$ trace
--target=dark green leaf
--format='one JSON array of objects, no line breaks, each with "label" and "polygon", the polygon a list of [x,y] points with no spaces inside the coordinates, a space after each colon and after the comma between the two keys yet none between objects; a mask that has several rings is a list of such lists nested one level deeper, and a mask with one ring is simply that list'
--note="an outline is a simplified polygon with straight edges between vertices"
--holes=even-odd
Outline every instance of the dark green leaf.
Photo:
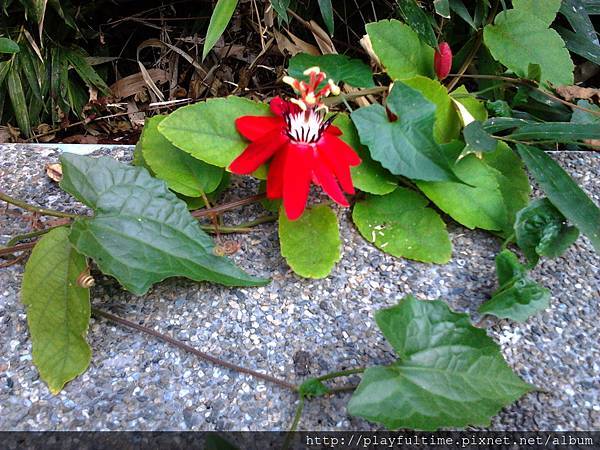
[{"label": "dark green leaf", "polygon": [[455,313],[442,301],[419,301],[409,295],[397,306],[377,312],[376,321],[384,335],[399,356],[396,362],[386,367],[379,366],[368,368],[347,407],[350,414],[381,423],[389,429],[406,429],[433,430],[450,427],[464,427],[470,425],[489,426],[492,415],[534,388],[515,375],[503,359],[499,346],[482,330],[472,326],[467,315]]},{"label": "dark green leaf", "polygon": [[591,41],[584,35],[574,32],[563,27],[557,26],[556,29],[565,42],[568,49],[573,52],[596,64],[600,64],[600,45]]},{"label": "dark green leaf", "polygon": [[107,96],[111,92],[105,82],[85,59],[85,55],[76,50],[63,50],[64,56],[84,82],[90,87],[95,87]]},{"label": "dark green leaf", "polygon": [[319,397],[328,394],[330,391],[320,380],[312,378],[305,381],[299,386],[298,390],[298,394],[302,397],[306,398],[310,398]]},{"label": "dark green leaf", "polygon": [[559,12],[566,17],[576,34],[581,35],[583,39],[587,40],[590,44],[598,46],[600,43],[594,26],[586,10],[584,1],[580,0],[562,0]]},{"label": "dark green leaf", "polygon": [[512,118],[512,110],[510,106],[506,101],[502,100],[497,100],[495,101],[490,101],[486,102],[486,107],[494,116],[508,118]]},{"label": "dark green leaf", "polygon": [[392,19],[367,24],[366,29],[374,51],[378,57],[391,78],[401,80],[419,75],[434,78],[433,62],[434,50],[419,39],[418,35],[407,25]]},{"label": "dark green leaf", "polygon": [[0,54],[13,54],[18,53],[20,52],[20,48],[18,44],[12,40],[8,38],[2,37],[0,37]]},{"label": "dark green leaf", "polygon": [[21,80],[20,75],[16,69],[16,65],[12,64],[8,72],[7,77],[8,91],[15,117],[19,128],[25,137],[31,136],[31,126],[27,103]]},{"label": "dark green leaf", "polygon": [[271,4],[276,13],[277,13],[278,17],[287,23],[289,23],[289,19],[287,11],[287,9],[290,5],[291,0],[271,0]]},{"label": "dark green leaf", "polygon": [[237,6],[239,0],[219,0],[212,13],[205,41],[203,49],[202,59],[204,60],[207,55],[214,46],[225,30],[230,21]]},{"label": "dark green leaf", "polygon": [[521,157],[529,170],[549,199],[556,208],[584,234],[588,237],[596,251],[600,253],[600,210],[563,169],[553,159],[540,149],[522,144],[517,144],[517,148]]},{"label": "dark green leaf", "polygon": [[441,16],[448,19],[450,18],[450,9],[449,0],[435,0],[433,1],[436,13]]},{"label": "dark green leaf", "polygon": [[465,6],[463,0],[449,0],[449,4],[450,8],[470,26],[476,31],[478,27],[471,15]]},{"label": "dark green leaf", "polygon": [[197,197],[215,191],[220,184],[224,173],[223,169],[206,163],[193,157],[187,153],[171,144],[158,130],[158,126],[167,116],[155,116],[146,121],[140,141],[143,154],[143,159],[157,177],[163,179],[172,190],[190,197]]},{"label": "dark green leaf", "polygon": [[324,278],[329,275],[341,257],[340,251],[341,247],[337,218],[334,212],[326,205],[320,205],[305,210],[302,216],[294,221],[289,221],[282,207],[279,218],[279,234],[281,253],[295,273],[306,278]]},{"label": "dark green leaf", "polygon": [[332,4],[332,0],[318,0],[319,5],[322,17],[326,25],[330,35],[333,36],[334,32],[334,17]]},{"label": "dark green leaf", "polygon": [[577,228],[568,226],[564,217],[546,197],[532,202],[517,214],[515,225],[515,234],[517,243],[529,261],[533,265],[537,264],[540,256],[555,258],[560,256],[577,240],[579,233]]},{"label": "dark green leaf", "polygon": [[482,123],[478,121],[473,121],[463,129],[463,135],[466,143],[472,151],[479,152],[491,152],[496,150],[498,145],[498,141],[488,134],[483,128]]},{"label": "dark green leaf", "polygon": [[91,361],[91,350],[85,338],[90,317],[90,297],[89,290],[78,286],[76,279],[87,268],[85,257],[75,251],[69,241],[69,228],[61,227],[49,232],[41,238],[35,247],[27,263],[23,279],[21,297],[27,309],[27,319],[31,336],[33,360],[40,373],[40,377],[47,383],[52,393],[57,394],[66,383],[85,371]]},{"label": "dark green leaf", "polygon": [[387,107],[398,119],[391,122],[384,107],[377,104],[355,110],[351,115],[353,121],[357,129],[362,143],[368,146],[372,157],[395,175],[401,175],[412,179],[433,181],[458,180],[454,174],[443,150],[436,142],[433,135],[436,107],[417,91],[400,82],[396,82],[387,99]]},{"label": "dark green leaf", "polygon": [[429,15],[424,12],[414,0],[397,0],[400,13],[405,22],[418,34],[421,39],[431,47],[435,49],[438,44]]},{"label": "dark green leaf", "polygon": [[338,114],[333,124],[344,133],[339,137],[353,148],[357,153],[362,161],[359,166],[351,167],[351,171],[353,183],[356,188],[364,192],[379,195],[387,194],[396,189],[398,185],[396,177],[392,175],[389,171],[382,167],[380,163],[372,159],[367,148],[361,144],[356,128],[347,114]]},{"label": "dark green leaf", "polygon": [[596,124],[600,123],[600,107],[585,100],[578,100],[577,105],[583,108],[594,111],[599,114],[593,114],[589,112],[585,111],[581,109],[574,109],[572,114],[571,121],[572,123],[585,124]]},{"label": "dark green leaf", "polygon": [[445,224],[437,213],[432,209],[427,207],[428,201],[420,194],[405,188],[397,188],[394,192],[383,196],[369,196],[363,201],[357,202],[353,211],[353,219],[358,229],[364,238],[375,245],[383,251],[397,257],[404,257],[420,261],[442,264],[446,263],[450,260],[452,248]]},{"label": "dark green leaf", "polygon": [[228,259],[215,256],[213,241],[200,229],[196,220],[189,214],[186,204],[169,191],[164,182],[151,177],[145,169],[121,164],[109,158],[96,158],[66,154],[60,155],[63,169],[62,188],[96,211],[93,219],[79,219],[72,226],[71,241],[78,251],[94,259],[104,273],[115,277],[125,288],[138,295],[143,295],[155,283],[174,276],[184,276],[196,281],[210,281],[232,286],[255,286],[267,284],[268,280],[254,278],[238,268]]},{"label": "dark green leaf", "polygon": [[518,128],[522,126],[531,124],[535,124],[535,122],[530,121],[522,119],[510,117],[492,117],[483,123],[484,130],[491,134],[498,133],[509,129],[513,129]]},{"label": "dark green leaf", "polygon": [[518,140],[534,140],[558,142],[571,142],[595,139],[600,139],[600,123],[592,124],[581,124],[566,122],[549,122],[547,123],[530,123],[522,125],[509,135],[511,139]]},{"label": "dark green leaf", "polygon": [[316,56],[303,53],[299,53],[290,60],[288,69],[289,75],[295,78],[309,80],[303,73],[306,69],[317,65],[328,77],[337,83],[342,81],[356,87],[374,87],[371,68],[362,61],[357,59],[352,59],[344,55],[336,54],[331,54]]},{"label": "dark green leaf", "polygon": [[490,314],[502,318],[507,318],[519,322],[523,322],[533,315],[548,308],[550,300],[550,291],[540,286],[528,277],[526,270],[519,262],[516,256],[508,250],[503,250],[496,258],[497,272],[500,286],[491,299],[482,304],[478,311],[483,314]]}]

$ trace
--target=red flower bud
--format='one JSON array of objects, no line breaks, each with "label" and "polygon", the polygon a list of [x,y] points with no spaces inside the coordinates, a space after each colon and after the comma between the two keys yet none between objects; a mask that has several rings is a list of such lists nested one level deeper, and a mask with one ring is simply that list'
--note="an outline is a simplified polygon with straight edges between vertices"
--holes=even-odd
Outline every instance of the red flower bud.
[{"label": "red flower bud", "polygon": [[450,71],[452,66],[452,57],[453,57],[451,49],[447,42],[443,42],[439,44],[439,49],[435,51],[434,62],[435,71],[440,81],[446,78]]}]

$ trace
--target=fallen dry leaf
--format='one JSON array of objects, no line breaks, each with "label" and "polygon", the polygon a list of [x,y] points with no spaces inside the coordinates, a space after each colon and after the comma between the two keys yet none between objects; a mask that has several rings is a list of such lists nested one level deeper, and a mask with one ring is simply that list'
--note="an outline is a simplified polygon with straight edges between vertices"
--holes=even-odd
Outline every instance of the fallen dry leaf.
[{"label": "fallen dry leaf", "polygon": [[[129,97],[145,91],[147,86],[142,73],[138,73],[120,79],[111,86],[111,90],[116,99],[120,99]],[[165,70],[159,69],[151,69],[147,71],[153,82],[160,85],[169,82],[169,75]]]},{"label": "fallen dry leaf", "polygon": [[68,136],[61,141],[66,144],[97,144],[98,142],[98,138],[94,136],[77,134],[77,135]]},{"label": "fallen dry leaf", "polygon": [[56,182],[60,182],[62,178],[63,174],[62,173],[62,167],[60,163],[53,163],[51,164],[47,164],[46,167],[46,173],[48,177],[52,180]]},{"label": "fallen dry leaf", "polygon": [[574,99],[583,99],[590,100],[596,96],[600,100],[600,89],[592,88],[588,88],[574,85],[572,86],[561,86],[556,88],[556,92],[567,101],[571,101]]}]

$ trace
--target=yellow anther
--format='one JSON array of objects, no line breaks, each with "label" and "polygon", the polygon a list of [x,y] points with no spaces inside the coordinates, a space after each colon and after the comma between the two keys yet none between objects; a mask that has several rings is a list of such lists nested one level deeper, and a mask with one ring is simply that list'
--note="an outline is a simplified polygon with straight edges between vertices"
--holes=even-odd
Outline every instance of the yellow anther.
[{"label": "yellow anther", "polygon": [[317,102],[317,100],[313,92],[309,92],[305,97],[304,99],[305,103],[306,103],[311,106],[315,105]]},{"label": "yellow anther", "polygon": [[309,76],[314,73],[316,75],[320,73],[321,71],[319,67],[317,66],[313,66],[315,67],[311,67],[305,70],[303,73],[305,76]]},{"label": "yellow anther", "polygon": [[284,76],[282,79],[283,83],[287,84],[293,87],[297,82],[297,80],[290,76]]},{"label": "yellow anther", "polygon": [[329,79],[328,82],[330,89],[331,93],[335,96],[339,95],[341,92],[341,90],[338,85],[337,85],[332,81],[334,80]]},{"label": "yellow anther", "polygon": [[301,100],[295,98],[291,98],[290,101],[290,102],[295,104],[300,107],[300,108],[302,111],[306,111],[307,109],[307,107],[305,103]]}]

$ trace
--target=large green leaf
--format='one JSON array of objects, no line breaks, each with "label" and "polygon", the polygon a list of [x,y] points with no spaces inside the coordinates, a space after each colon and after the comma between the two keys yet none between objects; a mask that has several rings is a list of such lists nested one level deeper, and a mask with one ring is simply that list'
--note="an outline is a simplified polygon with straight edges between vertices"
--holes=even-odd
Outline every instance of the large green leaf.
[{"label": "large green leaf", "polygon": [[541,69],[541,80],[543,84],[549,82],[555,85],[573,85],[573,74],[574,66],[564,42],[558,33],[549,27],[548,17],[540,16],[539,11],[545,8],[538,8],[535,13],[526,8],[506,10],[497,15],[494,24],[487,25],[484,30],[484,40],[493,57],[521,77],[528,77],[530,64],[538,64]]},{"label": "large green leaf", "polygon": [[563,0],[559,11],[566,17],[574,32],[561,27],[557,27],[557,32],[562,36],[570,50],[597,64],[600,64],[600,43],[594,26],[586,10],[585,5],[583,0]]},{"label": "large green leaf", "polygon": [[600,253],[600,210],[564,170],[553,159],[540,149],[522,144],[517,144],[518,152],[531,173],[554,206],[584,234],[588,237],[596,251]]},{"label": "large green leaf", "polygon": [[435,181],[458,180],[452,170],[446,154],[434,138],[433,131],[434,127],[436,107],[419,92],[400,82],[396,82],[387,99],[387,107],[397,118],[390,120],[383,105],[376,104],[355,110],[351,115],[360,137],[361,142],[369,148],[371,156],[394,174],[420,180]]},{"label": "large green leaf", "polygon": [[102,78],[91,65],[87,61],[85,55],[76,50],[64,50],[63,48],[64,55],[77,73],[86,84],[89,87],[95,87],[105,94],[110,94],[110,89]]},{"label": "large green leaf", "polygon": [[327,205],[321,205],[305,210],[300,218],[294,221],[288,220],[282,207],[279,218],[279,236],[282,255],[294,272],[303,277],[310,278],[323,278],[329,275],[335,265],[341,258],[340,250],[341,246],[337,218],[334,212]]},{"label": "large green leaf", "polygon": [[483,314],[490,314],[502,318],[523,322],[533,315],[548,308],[550,300],[550,291],[542,287],[527,276],[526,268],[520,264],[517,257],[511,251],[503,250],[496,258],[496,269],[500,286],[491,299],[482,304],[478,311]]},{"label": "large green leaf", "polygon": [[445,224],[437,213],[433,209],[427,208],[428,200],[421,195],[406,188],[398,188],[392,193],[382,196],[369,196],[355,205],[353,212],[353,219],[363,237],[374,244],[383,251],[397,257],[404,257],[420,261],[444,264],[450,260],[452,248]]},{"label": "large green leaf", "polygon": [[241,116],[262,116],[269,115],[268,105],[252,101],[244,98],[231,96],[233,97],[210,99],[206,101],[178,109],[167,117],[159,126],[159,131],[174,145],[190,154],[196,158],[219,167],[228,167],[235,158],[244,150],[248,143],[238,132],[235,125],[235,120]]},{"label": "large green leaf", "polygon": [[522,12],[534,16],[547,26],[549,26],[554,20],[561,6],[562,0],[543,0],[543,5],[540,0],[513,0],[513,8]]},{"label": "large green leaf", "polygon": [[145,169],[121,164],[109,158],[95,158],[66,154],[62,154],[61,159],[63,170],[62,188],[95,210],[95,217],[88,219],[79,219],[72,226],[71,241],[78,251],[94,259],[103,272],[116,278],[125,288],[138,295],[144,295],[152,285],[169,277],[182,276],[198,281],[210,281],[232,286],[254,286],[267,284],[268,280],[255,278],[242,271],[226,258],[215,256],[213,241],[200,229],[196,220],[189,214],[186,204],[169,191],[163,181],[152,178]]},{"label": "large green leaf", "polygon": [[351,171],[353,183],[356,188],[362,191],[378,195],[383,195],[392,192],[398,186],[396,178],[378,162],[372,159],[367,148],[361,145],[357,131],[350,118],[347,114],[338,114],[333,124],[344,133],[339,137],[343,140],[355,150],[362,160],[361,164],[358,166],[351,167]]},{"label": "large green leaf", "polygon": [[397,20],[392,19],[367,24],[366,29],[372,44],[373,49],[391,78],[401,80],[419,75],[434,78],[433,63],[434,50],[421,40],[416,32],[406,25]]},{"label": "large green leaf", "polygon": [[332,0],[318,0],[320,11],[321,9],[321,14],[326,25],[330,35],[333,36],[334,32],[334,17],[332,4]]},{"label": "large green leaf", "polygon": [[159,124],[164,120],[166,116],[156,116],[146,121],[140,141],[143,159],[157,177],[163,179],[172,190],[189,197],[197,197],[214,191],[220,185],[223,175],[223,169],[206,163],[192,156],[170,143],[158,130]]},{"label": "large green leaf", "polygon": [[561,256],[578,238],[580,232],[577,228],[568,226],[564,217],[546,197],[532,202],[517,214],[514,228],[517,243],[529,261],[533,265],[537,264],[540,256],[555,258]]},{"label": "large green leaf", "polygon": [[[418,187],[441,209],[458,222],[469,228],[480,228],[488,230],[502,231],[507,235],[511,234],[516,213],[527,204],[530,188],[527,176],[519,159],[505,143],[499,143],[496,151],[483,154],[481,159],[471,153],[458,161],[455,166],[455,173],[469,185],[455,182],[417,182]],[[458,155],[461,150],[458,146],[451,151]]]},{"label": "large green leaf", "polygon": [[21,80],[20,75],[16,69],[17,65],[11,63],[7,76],[8,93],[11,100],[14,115],[20,131],[27,137],[31,135],[31,126],[27,103]]},{"label": "large green leaf", "polygon": [[230,21],[237,6],[239,0],[219,0],[212,13],[203,49],[202,59],[204,59],[214,46],[225,30]]},{"label": "large green leaf", "polygon": [[8,38],[2,37],[0,37],[0,54],[13,54],[18,53],[20,52],[20,48],[18,44],[12,40]]},{"label": "large green leaf", "polygon": [[69,241],[69,229],[61,226],[45,234],[36,245],[27,263],[23,279],[21,297],[27,308],[27,319],[31,336],[33,360],[39,371],[41,377],[48,385],[53,394],[57,394],[65,384],[85,371],[91,361],[91,350],[85,338],[87,332],[90,315],[90,297],[89,290],[78,286],[76,279],[86,268],[85,257],[76,252]]},{"label": "large green leaf", "polygon": [[376,366],[367,369],[359,386],[351,398],[348,408],[350,414],[381,423],[389,429],[407,428],[425,430],[473,425],[485,426],[490,424],[490,419],[503,408],[534,388],[517,377],[503,359],[499,346],[482,330],[472,326],[467,315],[455,313],[442,301],[419,301],[409,295],[396,306],[379,311],[376,315],[377,324],[400,358],[390,366]]},{"label": "large green leaf", "polygon": [[297,79],[309,80],[303,73],[306,69],[316,66],[326,73],[327,77],[337,83],[342,81],[356,87],[374,87],[373,75],[369,66],[359,59],[352,59],[345,55],[335,54],[331,54],[316,56],[303,53],[299,53],[290,59],[288,69],[289,75]]},{"label": "large green leaf", "polygon": [[459,136],[461,125],[460,120],[447,89],[437,80],[421,76],[403,80],[403,83],[420,92],[427,100],[435,105],[435,113],[434,136],[437,142],[442,143],[449,142]]},{"label": "large green leaf", "polygon": [[554,142],[565,142],[567,143],[586,140],[596,139],[600,139],[600,123],[587,124],[583,124],[567,122],[550,122],[548,123],[531,123],[523,124],[509,135],[510,139],[526,141],[536,140]]}]

